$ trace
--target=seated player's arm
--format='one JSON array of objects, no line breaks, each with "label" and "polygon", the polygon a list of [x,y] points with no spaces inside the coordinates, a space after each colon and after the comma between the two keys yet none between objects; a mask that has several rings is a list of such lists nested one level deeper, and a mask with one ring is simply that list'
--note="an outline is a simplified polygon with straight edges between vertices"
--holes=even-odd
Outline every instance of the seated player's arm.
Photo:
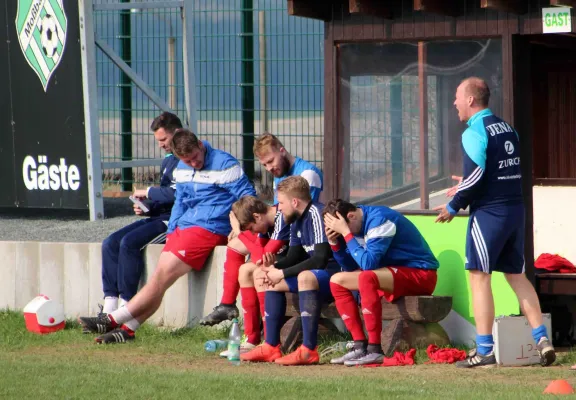
[{"label": "seated player's arm", "polygon": [[237,161],[230,160],[223,165],[223,175],[219,184],[226,190],[234,196],[237,200],[245,196],[256,196],[256,192],[253,186]]},{"label": "seated player's arm", "polygon": [[[289,252],[286,257],[286,258],[280,261],[276,264],[276,268],[283,269],[284,277],[285,278],[296,276],[301,272],[314,269],[324,269],[328,263],[332,254],[329,243],[327,242],[323,242],[314,244],[314,255],[311,257],[296,264],[282,268],[277,265],[282,262],[282,266],[288,264],[284,262],[289,255]],[[303,248],[301,247],[302,251],[306,254]]]},{"label": "seated player's arm", "polygon": [[458,185],[458,189],[452,200],[447,206],[448,211],[453,215],[457,214],[459,210],[467,208],[479,195],[483,180],[486,160],[487,138],[485,133],[480,133],[473,129],[469,128],[462,134],[463,161],[464,169],[462,182]]},{"label": "seated player's arm", "polygon": [[175,201],[171,211],[170,217],[168,225],[167,234],[172,233],[176,229],[177,223],[180,218],[185,212],[185,206],[183,206],[181,189],[179,187],[178,183],[176,187],[176,192]]},{"label": "seated player's arm", "polygon": [[309,184],[310,188],[310,192],[311,196],[314,201],[318,201],[322,190],[322,179],[318,173],[311,169],[302,171],[300,175],[306,179]]},{"label": "seated player's arm", "polygon": [[354,259],[347,250],[347,246],[341,234],[337,239],[337,244],[331,246],[332,251],[334,258],[337,262],[342,268],[346,272],[351,272],[357,270],[359,266]]},{"label": "seated player's arm", "polygon": [[366,243],[365,247],[360,245],[352,234],[348,234],[345,239],[351,256],[362,270],[372,270],[382,268],[380,261],[388,249],[396,233],[396,226],[393,220],[382,220],[372,224],[368,228],[367,234],[365,235]]},{"label": "seated player's arm", "polygon": [[288,249],[286,256],[280,260],[276,262],[274,266],[275,268],[284,270],[285,269],[298,264],[303,261],[307,259],[307,253],[301,245],[291,245]]}]

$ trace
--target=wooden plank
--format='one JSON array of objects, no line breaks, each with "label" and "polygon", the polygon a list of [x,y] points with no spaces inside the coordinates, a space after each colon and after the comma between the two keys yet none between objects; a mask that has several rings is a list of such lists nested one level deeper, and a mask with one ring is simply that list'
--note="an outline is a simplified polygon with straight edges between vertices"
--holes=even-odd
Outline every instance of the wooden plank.
[{"label": "wooden plank", "polygon": [[[333,21],[325,24],[324,56],[324,97],[325,101],[324,120],[324,144],[323,148],[324,158],[324,169],[327,171],[337,171],[337,154],[338,150],[337,139],[337,121],[336,98],[337,94],[336,79],[336,47],[333,41],[342,36],[342,12],[341,7],[337,5],[334,12],[335,16]],[[322,194],[324,202],[337,197],[338,189],[338,176],[335,174],[327,174],[325,178],[324,187]]]},{"label": "wooden plank", "polygon": [[354,15],[355,14],[361,14],[381,17],[387,19],[392,18],[392,11],[388,5],[384,1],[378,0],[349,0],[349,12]]},{"label": "wooden plank", "polygon": [[555,6],[575,7],[576,7],[576,0],[550,0],[550,5]]},{"label": "wooden plank", "polygon": [[420,144],[419,148],[420,178],[420,209],[426,210],[430,208],[428,187],[429,177],[429,165],[428,132],[428,85],[426,68],[427,60],[426,43],[421,40],[418,44],[418,66],[419,88],[419,106]]},{"label": "wooden plank", "polygon": [[332,16],[331,10],[332,6],[331,2],[324,1],[322,2],[315,2],[307,0],[287,0],[288,2],[287,7],[289,15],[322,20],[325,21],[330,21]]},{"label": "wooden plank", "polygon": [[513,13],[518,15],[527,13],[527,1],[523,0],[480,0],[480,4],[481,8],[485,8],[497,10],[499,11]]},{"label": "wooden plank", "polygon": [[426,12],[450,16],[458,16],[463,14],[462,2],[457,0],[413,0],[413,10],[418,11]]},{"label": "wooden plank", "polygon": [[[452,298],[445,296],[407,296],[391,303],[382,298],[382,319],[387,320],[402,319],[415,322],[439,322],[447,316],[452,307]],[[287,302],[286,315],[290,317],[299,316],[299,305],[298,294],[292,293],[286,293]],[[340,318],[339,314],[334,303],[322,305],[321,317],[326,318]]]},{"label": "wooden plank", "polygon": [[576,286],[572,280],[568,280],[564,279],[563,280],[555,279],[539,279],[538,287],[540,294],[549,295],[569,295],[573,296],[576,295]]}]

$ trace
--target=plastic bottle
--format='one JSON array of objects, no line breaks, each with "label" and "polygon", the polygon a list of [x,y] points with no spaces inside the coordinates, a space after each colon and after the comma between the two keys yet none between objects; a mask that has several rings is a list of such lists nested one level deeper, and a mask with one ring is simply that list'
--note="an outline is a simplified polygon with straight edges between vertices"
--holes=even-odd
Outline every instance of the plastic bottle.
[{"label": "plastic bottle", "polygon": [[210,340],[205,343],[204,347],[206,351],[211,352],[215,352],[218,350],[224,349],[227,347],[228,341],[226,340]]},{"label": "plastic bottle", "polygon": [[234,319],[229,335],[228,346],[227,351],[228,349],[228,360],[234,365],[240,365],[240,348],[241,334],[237,319]]}]

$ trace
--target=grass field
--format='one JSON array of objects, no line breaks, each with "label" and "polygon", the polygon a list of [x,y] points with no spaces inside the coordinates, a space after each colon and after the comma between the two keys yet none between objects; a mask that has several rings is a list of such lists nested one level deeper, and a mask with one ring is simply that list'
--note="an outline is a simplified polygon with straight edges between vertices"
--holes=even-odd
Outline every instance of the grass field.
[{"label": "grass field", "polygon": [[77,323],[69,323],[66,330],[53,334],[41,336],[26,332],[21,313],[0,311],[0,399],[84,399],[116,397],[130,399],[308,399],[360,399],[405,398],[440,399],[485,399],[489,398],[520,399],[548,397],[540,394],[552,379],[565,379],[576,386],[576,376],[566,369],[575,358],[572,352],[560,358],[561,365],[551,367],[503,368],[468,371],[457,370],[453,365],[427,365],[425,352],[420,350],[417,356],[418,365],[411,367],[381,368],[350,368],[326,364],[310,367],[284,367],[267,364],[246,364],[232,366],[225,360],[203,350],[204,340],[226,336],[225,332],[216,328],[194,328],[169,332],[145,326],[140,330],[136,341],[126,345],[98,346],[93,343],[92,336],[81,334]]}]

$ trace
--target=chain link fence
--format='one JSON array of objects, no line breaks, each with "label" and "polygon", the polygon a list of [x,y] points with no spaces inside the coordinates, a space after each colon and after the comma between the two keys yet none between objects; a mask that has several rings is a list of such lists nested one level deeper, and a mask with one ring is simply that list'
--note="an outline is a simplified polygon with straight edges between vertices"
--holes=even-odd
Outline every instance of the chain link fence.
[{"label": "chain link fence", "polygon": [[[272,132],[280,138],[291,153],[315,163],[322,169],[323,129],[323,22],[288,16],[285,0],[196,0],[192,14],[197,107],[198,135],[216,147],[229,152],[242,161],[245,171],[254,181],[259,191],[267,197],[271,194],[272,178],[255,162],[252,150],[253,138],[264,131]],[[100,10],[95,11],[96,36],[105,42],[184,119],[185,111],[182,40],[183,20],[181,8],[167,8],[158,0],[158,9]],[[102,161],[121,161],[162,157],[149,128],[150,122],[161,110],[112,63],[105,54],[97,50],[98,103]],[[159,180],[159,167],[104,169],[104,192],[125,191],[141,185],[148,185]],[[95,0],[96,4],[126,2],[122,0]]]}]

